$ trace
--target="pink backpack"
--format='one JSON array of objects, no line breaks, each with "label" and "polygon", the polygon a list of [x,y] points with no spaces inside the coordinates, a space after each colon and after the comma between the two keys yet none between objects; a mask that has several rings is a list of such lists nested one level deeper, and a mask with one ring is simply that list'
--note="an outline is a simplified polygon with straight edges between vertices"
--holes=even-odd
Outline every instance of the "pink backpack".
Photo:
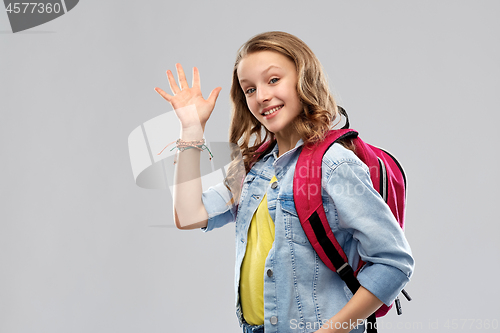
[{"label": "pink backpack", "polygon": [[[330,146],[341,139],[351,138],[355,148],[355,154],[368,166],[372,183],[374,187],[380,194],[390,208],[400,226],[404,229],[404,223],[406,199],[406,177],[402,166],[391,154],[384,150],[363,142],[358,136],[358,132],[352,129],[343,128],[338,130],[331,130],[323,141],[319,143],[304,145],[296,165],[293,183],[294,201],[297,213],[306,236],[318,255],[328,268],[338,273],[354,295],[360,285],[356,276],[365,263],[361,260],[355,271],[347,262],[347,257],[335,237],[329,225],[324,209],[321,195],[321,191],[316,190],[314,195],[309,191],[303,189],[321,189],[321,168],[323,156]],[[392,303],[390,307],[384,305],[368,318],[367,333],[376,332],[376,317],[384,316],[391,309]],[[402,314],[399,298],[396,298],[395,302],[398,315]],[[269,142],[265,142],[256,152],[263,152],[268,146]],[[403,294],[410,302],[411,298],[406,291],[402,290]],[[304,169],[315,171],[311,172],[297,172]],[[348,122],[345,127],[349,127]]]},{"label": "pink backpack", "polygon": [[[406,178],[403,168],[391,154],[384,150],[365,143],[358,137],[358,133],[351,129],[342,129],[338,130],[331,130],[323,141],[315,145],[309,144],[304,146],[297,162],[293,181],[294,199],[296,210],[304,231],[314,249],[323,262],[332,270],[338,273],[354,295],[360,285],[356,277],[357,273],[365,263],[361,261],[355,271],[347,262],[347,257],[335,237],[328,223],[324,209],[320,191],[313,191],[318,195],[311,195],[312,191],[304,191],[304,189],[321,189],[321,168],[323,156],[330,146],[341,139],[351,138],[355,148],[355,154],[368,166],[373,186],[387,203],[402,229],[404,224],[406,197]],[[386,314],[392,306],[383,305],[369,319],[368,332],[377,332],[369,329],[376,327],[375,323],[376,317],[380,317]],[[398,314],[402,314],[399,299],[396,297],[396,306]],[[305,169],[315,171],[306,173],[297,171]],[[403,289],[403,293],[407,299],[412,300]]]}]

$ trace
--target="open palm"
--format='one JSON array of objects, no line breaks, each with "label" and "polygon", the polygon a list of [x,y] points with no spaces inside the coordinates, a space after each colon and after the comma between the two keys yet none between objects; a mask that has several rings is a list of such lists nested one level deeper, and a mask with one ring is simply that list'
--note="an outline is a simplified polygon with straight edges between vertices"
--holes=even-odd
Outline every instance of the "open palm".
[{"label": "open palm", "polygon": [[220,91],[221,87],[214,88],[206,101],[202,95],[200,87],[200,78],[198,70],[195,66],[193,70],[192,88],[189,87],[181,64],[176,64],[177,73],[178,75],[179,84],[178,86],[171,71],[167,69],[167,75],[169,83],[173,96],[158,88],[154,90],[159,93],[162,97],[170,103],[174,109],[183,129],[195,128],[200,126],[204,129],[205,125],[209,118],[213,110]]}]

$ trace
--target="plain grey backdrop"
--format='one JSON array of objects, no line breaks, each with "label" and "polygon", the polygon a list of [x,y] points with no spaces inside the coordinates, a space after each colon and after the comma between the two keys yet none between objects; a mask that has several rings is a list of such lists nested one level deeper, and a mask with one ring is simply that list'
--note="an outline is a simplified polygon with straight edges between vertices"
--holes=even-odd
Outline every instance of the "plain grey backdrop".
[{"label": "plain grey backdrop", "polygon": [[173,228],[171,194],[166,190],[145,190],[134,184],[127,145],[128,133],[146,121],[172,109],[152,88],[158,86],[169,92],[165,71],[180,61],[190,78],[193,65],[200,69],[204,97],[217,85],[223,88],[206,131],[207,140],[226,141],[230,111],[229,96],[232,68],[238,47],[256,33],[272,30],[287,31],[306,41],[322,62],[337,100],[350,114],[351,124],[366,141],[388,149],[400,159],[408,175],[407,235],[416,259],[416,271],[407,289],[415,300],[402,300],[404,315],[397,316],[394,310],[380,321],[383,331],[437,331],[456,324],[460,332],[495,331],[491,326],[499,317],[499,230],[498,124],[500,76],[500,2],[496,1],[159,1],[81,1],[70,13],[36,28],[13,35],[5,12],[0,10],[0,168],[2,177],[0,195],[0,333],[161,332],[240,332],[234,310],[234,225],[205,234],[198,230],[182,231]]}]

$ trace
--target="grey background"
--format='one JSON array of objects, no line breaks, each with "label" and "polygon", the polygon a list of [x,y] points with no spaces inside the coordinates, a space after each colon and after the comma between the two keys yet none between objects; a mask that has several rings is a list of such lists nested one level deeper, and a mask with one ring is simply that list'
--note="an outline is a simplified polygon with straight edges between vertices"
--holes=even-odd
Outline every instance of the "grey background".
[{"label": "grey background", "polygon": [[0,263],[0,332],[239,332],[233,304],[234,226],[230,226],[205,234],[199,231],[181,231],[173,228],[171,196],[167,190],[144,190],[134,185],[127,148],[127,135],[141,123],[170,110],[170,105],[154,92],[155,85],[168,90],[165,71],[179,61],[190,75],[192,66],[199,66],[205,98],[216,85],[223,89],[205,133],[208,140],[226,141],[229,122],[229,92],[232,66],[237,48],[255,33],[279,29],[299,36],[315,51],[329,76],[333,93],[351,116],[352,127],[360,131],[364,140],[388,149],[400,159],[408,173],[409,185],[406,234],[416,257],[416,272],[407,289],[415,299],[409,303],[403,300],[403,317],[392,312],[380,321],[386,331],[438,331],[455,322],[463,332],[479,331],[469,326],[486,325],[486,320],[499,319],[499,277],[498,160],[498,95],[500,86],[499,1],[197,1],[86,1],[82,1],[67,15],[25,32],[12,34],[5,11],[0,11],[0,128],[1,170]]}]

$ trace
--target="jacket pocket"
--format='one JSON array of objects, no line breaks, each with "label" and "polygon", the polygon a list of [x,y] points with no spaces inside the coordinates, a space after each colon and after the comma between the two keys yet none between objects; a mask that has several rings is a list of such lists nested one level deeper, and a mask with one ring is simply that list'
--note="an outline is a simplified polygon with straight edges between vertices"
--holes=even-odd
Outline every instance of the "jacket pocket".
[{"label": "jacket pocket", "polygon": [[281,208],[283,212],[283,218],[285,225],[285,237],[291,240],[296,243],[303,244],[307,244],[308,242],[307,236],[303,230],[302,226],[298,217],[293,199],[284,198],[280,199]]},{"label": "jacket pocket", "polygon": [[[285,237],[297,243],[302,244],[307,244],[309,241],[302,227],[300,220],[298,216],[293,198],[285,196],[283,196],[277,199],[280,203],[283,214],[285,226]],[[327,213],[329,209],[329,198],[326,196],[322,196],[323,206]]]}]

